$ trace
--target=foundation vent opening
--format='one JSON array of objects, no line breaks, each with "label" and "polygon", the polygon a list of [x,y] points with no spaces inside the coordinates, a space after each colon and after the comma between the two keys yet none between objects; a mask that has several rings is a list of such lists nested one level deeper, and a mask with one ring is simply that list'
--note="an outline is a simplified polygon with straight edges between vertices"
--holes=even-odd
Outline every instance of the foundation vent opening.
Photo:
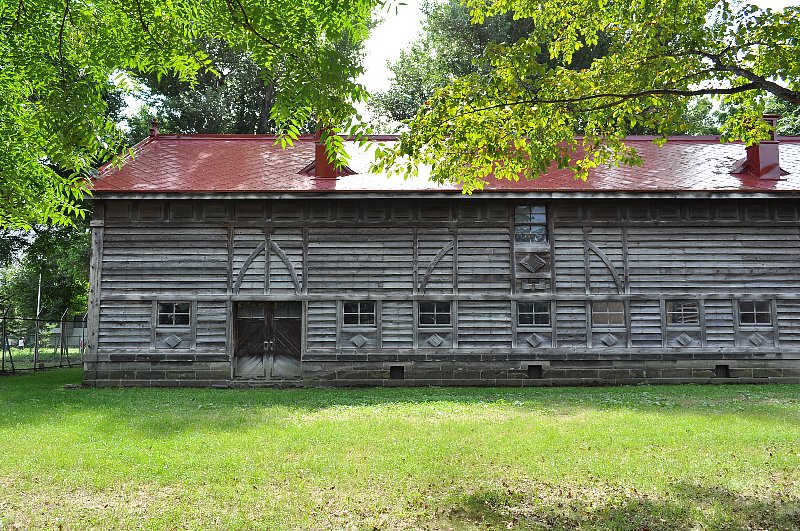
[{"label": "foundation vent opening", "polygon": [[404,380],[404,366],[390,366],[389,374],[389,378],[395,380]]},{"label": "foundation vent opening", "polygon": [[716,365],[714,369],[715,377],[720,378],[730,378],[730,365]]},{"label": "foundation vent opening", "polygon": [[528,365],[527,370],[527,377],[530,379],[541,379],[543,376],[543,365]]}]

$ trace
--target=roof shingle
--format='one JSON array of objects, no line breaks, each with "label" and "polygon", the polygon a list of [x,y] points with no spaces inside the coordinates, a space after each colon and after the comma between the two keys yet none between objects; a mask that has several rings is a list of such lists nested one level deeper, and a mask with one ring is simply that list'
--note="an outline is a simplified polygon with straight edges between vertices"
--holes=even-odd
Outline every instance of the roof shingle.
[{"label": "roof shingle", "polygon": [[[135,156],[124,161],[121,167],[103,166],[94,182],[94,193],[136,194],[159,193],[192,194],[198,193],[359,192],[460,192],[460,186],[431,183],[424,174],[415,180],[369,173],[372,152],[358,149],[354,142],[347,142],[351,159],[347,165],[357,173],[335,179],[320,179],[299,172],[314,159],[314,137],[301,137],[292,148],[283,149],[275,143],[275,137],[256,135],[158,135],[143,142],[134,149]],[[491,179],[486,192],[726,192],[800,192],[800,138],[782,138],[780,145],[780,164],[789,174],[778,180],[761,180],[751,175],[730,174],[736,162],[744,157],[744,146],[739,143],[722,144],[715,137],[678,137],[670,139],[662,148],[654,145],[651,138],[631,137],[626,142],[637,149],[644,161],[642,166],[603,167],[592,170],[587,181],[575,180],[571,171],[555,169],[535,180],[510,181]]]}]

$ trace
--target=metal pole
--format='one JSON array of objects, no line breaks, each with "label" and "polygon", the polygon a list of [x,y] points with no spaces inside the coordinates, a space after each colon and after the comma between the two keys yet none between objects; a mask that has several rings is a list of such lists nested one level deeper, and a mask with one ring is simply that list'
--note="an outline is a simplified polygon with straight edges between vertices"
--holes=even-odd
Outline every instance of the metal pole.
[{"label": "metal pole", "polygon": [[0,372],[5,372],[5,353],[8,341],[7,335],[6,316],[5,310],[3,314],[2,325],[2,360],[0,364]]},{"label": "metal pole", "polygon": [[59,348],[60,353],[59,362],[59,366],[63,366],[63,364],[65,353],[65,348],[66,316],[68,310],[65,310],[61,317],[61,321],[60,325],[61,329],[60,335]]},{"label": "metal pole", "polygon": [[[7,307],[3,314],[3,323],[4,335],[7,341],[7,323],[8,317],[7,317],[9,310],[10,312],[10,307]],[[8,352],[11,369],[11,372],[15,372],[15,368],[13,358],[12,349],[10,345],[8,345]]]},{"label": "metal pole", "polygon": [[34,338],[34,359],[33,363],[34,367],[34,370],[38,368],[39,348],[39,329],[40,323],[39,319],[40,315],[41,295],[41,288],[42,276],[41,271],[39,275],[37,297],[37,301]]}]

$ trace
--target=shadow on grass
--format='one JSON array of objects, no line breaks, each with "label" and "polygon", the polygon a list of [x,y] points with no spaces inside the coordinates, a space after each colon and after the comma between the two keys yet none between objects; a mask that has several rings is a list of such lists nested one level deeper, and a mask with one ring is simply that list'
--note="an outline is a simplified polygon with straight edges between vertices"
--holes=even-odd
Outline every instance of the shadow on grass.
[{"label": "shadow on grass", "polygon": [[444,387],[385,388],[230,389],[146,388],[65,389],[63,385],[81,383],[81,369],[62,369],[15,376],[0,376],[0,426],[32,424],[63,416],[66,411],[98,413],[108,419],[110,430],[120,422],[146,433],[157,433],[162,436],[187,430],[196,430],[200,423],[210,431],[233,431],[248,427],[266,415],[290,417],[332,408],[387,407],[407,405],[461,404],[466,405],[482,404],[554,415],[568,415],[588,411],[625,410],[663,415],[746,416],[766,424],[794,419],[800,422],[800,385],[684,386],[561,387],[531,388],[466,388]]},{"label": "shadow on grass", "polygon": [[599,529],[639,531],[673,530],[677,529],[740,530],[762,529],[779,530],[800,530],[800,501],[783,496],[780,492],[769,492],[746,495],[720,487],[710,488],[696,484],[678,483],[671,486],[666,493],[658,495],[647,494],[606,484],[573,486],[536,484],[529,483],[522,486],[493,488],[462,495],[443,516],[454,528],[483,527],[517,529]]}]

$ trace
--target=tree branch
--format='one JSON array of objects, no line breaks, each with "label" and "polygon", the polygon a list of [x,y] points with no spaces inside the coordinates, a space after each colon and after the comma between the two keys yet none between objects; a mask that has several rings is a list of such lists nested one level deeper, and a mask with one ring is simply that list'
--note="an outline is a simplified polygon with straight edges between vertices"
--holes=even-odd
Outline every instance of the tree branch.
[{"label": "tree branch", "polygon": [[663,95],[687,97],[706,95],[720,95],[735,94],[761,88],[758,83],[749,83],[738,87],[689,90],[669,89],[656,89],[627,93],[603,93],[572,98],[554,99],[531,99],[500,103],[470,110],[459,113],[455,116],[462,116],[477,113],[508,106],[546,104],[570,104],[612,97],[615,101],[589,108],[583,111],[592,111],[606,109],[620,104],[628,100],[649,96]]},{"label": "tree branch", "polygon": [[16,29],[18,25],[22,15],[22,13],[24,9],[24,2],[23,0],[19,0],[15,19],[11,27],[12,30]]},{"label": "tree branch", "polygon": [[261,40],[261,41],[278,50],[289,55],[295,59],[298,59],[297,55],[290,51],[285,50],[283,47],[271,39],[264,35],[253,26],[246,11],[244,6],[240,0],[225,0],[230,12],[233,15],[236,10],[241,14],[242,18],[241,23],[245,28]]},{"label": "tree branch", "polygon": [[145,33],[151,40],[155,45],[163,49],[164,45],[151,33],[149,27],[144,19],[144,17],[141,5],[140,0],[134,0],[138,14],[139,21],[142,28]]},{"label": "tree branch", "polygon": [[715,54],[698,50],[687,50],[687,52],[703,56],[713,61],[717,70],[729,72],[748,80],[759,88],[768,92],[779,98],[796,105],[800,105],[800,93],[789,89],[753,72],[735,64],[726,64],[721,55],[732,48],[727,47],[725,51]]},{"label": "tree branch", "polygon": [[59,57],[61,77],[62,88],[66,89],[66,79],[64,55],[63,51],[64,43],[64,32],[70,9],[69,4],[69,0],[65,0],[65,7],[64,12],[59,30],[58,38],[59,44]]}]

